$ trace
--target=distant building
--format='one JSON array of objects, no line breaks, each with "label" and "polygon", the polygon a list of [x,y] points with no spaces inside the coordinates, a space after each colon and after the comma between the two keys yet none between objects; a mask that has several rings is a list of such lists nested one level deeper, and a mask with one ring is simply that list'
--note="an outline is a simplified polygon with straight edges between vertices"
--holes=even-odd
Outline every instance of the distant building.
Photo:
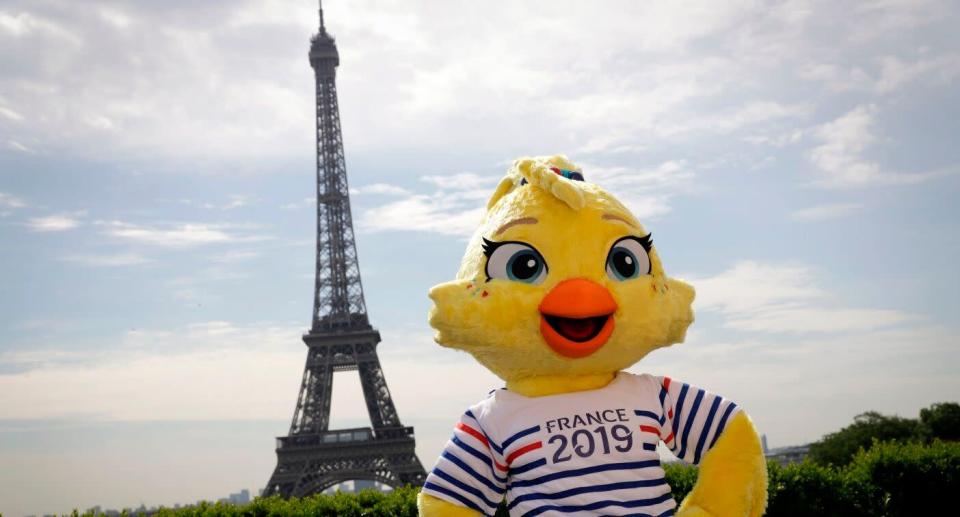
[{"label": "distant building", "polygon": [[765,454],[767,459],[775,461],[783,467],[791,463],[797,463],[801,462],[807,457],[810,448],[810,444],[794,446],[776,448],[771,450]]},{"label": "distant building", "polygon": [[235,504],[247,504],[251,501],[250,492],[248,489],[242,489],[239,493],[230,495],[235,500]]},{"label": "distant building", "polygon": [[366,489],[378,489],[377,483],[375,481],[367,480],[354,480],[354,492],[359,492]]},{"label": "distant building", "polygon": [[771,460],[777,462],[780,466],[785,466],[791,463],[800,463],[807,457],[810,448],[810,444],[782,447],[772,449],[768,449],[767,438],[765,434],[761,436],[761,442],[764,454],[767,460]]}]

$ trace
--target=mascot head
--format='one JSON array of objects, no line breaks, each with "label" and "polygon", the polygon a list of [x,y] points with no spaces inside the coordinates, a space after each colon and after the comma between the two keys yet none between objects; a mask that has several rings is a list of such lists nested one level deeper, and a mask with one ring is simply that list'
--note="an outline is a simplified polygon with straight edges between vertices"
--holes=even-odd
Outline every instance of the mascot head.
[{"label": "mascot head", "polygon": [[585,182],[579,169],[562,156],[518,159],[500,182],[487,205],[486,215],[467,247],[456,280],[436,286],[429,292],[434,304],[429,316],[439,344],[468,352],[499,377],[509,382],[533,377],[609,373],[629,367],[654,349],[683,341],[687,328],[693,320],[692,305],[694,291],[687,283],[667,277],[649,233],[617,199],[596,185]]}]

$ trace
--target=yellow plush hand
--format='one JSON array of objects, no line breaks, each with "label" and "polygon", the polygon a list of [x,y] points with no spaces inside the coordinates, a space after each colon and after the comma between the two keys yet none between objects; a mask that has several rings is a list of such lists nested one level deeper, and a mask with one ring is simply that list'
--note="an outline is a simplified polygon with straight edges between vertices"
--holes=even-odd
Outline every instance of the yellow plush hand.
[{"label": "yellow plush hand", "polygon": [[693,489],[680,506],[677,517],[692,517],[761,516],[765,510],[767,497],[767,475],[765,459],[756,430],[747,415],[741,411],[728,425],[715,445],[705,456],[700,465],[698,479]]},{"label": "yellow plush hand", "polygon": [[421,492],[418,496],[418,508],[420,517],[478,517],[480,513],[472,509],[456,505]]}]

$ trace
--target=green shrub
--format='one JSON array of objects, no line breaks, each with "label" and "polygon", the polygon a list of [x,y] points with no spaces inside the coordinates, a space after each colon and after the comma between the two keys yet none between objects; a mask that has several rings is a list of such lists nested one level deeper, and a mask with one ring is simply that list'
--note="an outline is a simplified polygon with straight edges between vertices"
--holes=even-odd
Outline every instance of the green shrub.
[{"label": "green shrub", "polygon": [[896,516],[935,514],[950,506],[950,498],[960,486],[960,443],[936,441],[928,445],[885,443],[875,444],[869,451],[861,452],[855,457],[848,470],[851,477],[870,490],[869,495],[883,515]]},{"label": "green shrub", "polygon": [[870,448],[875,441],[891,441],[906,442],[927,440],[930,431],[919,420],[885,415],[871,411],[856,416],[852,424],[836,432],[828,434],[819,441],[811,444],[809,454],[811,460],[822,465],[844,466],[849,463],[859,450]]},{"label": "green shrub", "polygon": [[[941,509],[950,507],[947,498],[953,495],[960,486],[960,443],[935,441],[930,444],[875,443],[869,450],[859,452],[848,465],[839,467],[818,464],[810,461],[781,467],[773,462],[768,465],[769,483],[767,517],[820,516],[869,516],[892,517],[942,514]],[[341,493],[286,500],[276,497],[258,498],[243,507],[222,503],[204,503],[191,507],[176,509],[161,509],[156,515],[163,517],[245,517],[384,516],[413,517],[417,515],[416,498],[419,488],[405,487],[386,494],[371,490],[357,494]],[[678,464],[667,464],[664,468],[675,498],[679,503],[695,485],[697,468]],[[497,515],[507,515],[502,505]],[[82,517],[94,517],[93,512],[86,512]]]},{"label": "green shrub", "polygon": [[697,478],[697,468],[678,462],[664,465],[665,474],[666,479],[672,490],[672,495],[678,504],[692,490]]}]

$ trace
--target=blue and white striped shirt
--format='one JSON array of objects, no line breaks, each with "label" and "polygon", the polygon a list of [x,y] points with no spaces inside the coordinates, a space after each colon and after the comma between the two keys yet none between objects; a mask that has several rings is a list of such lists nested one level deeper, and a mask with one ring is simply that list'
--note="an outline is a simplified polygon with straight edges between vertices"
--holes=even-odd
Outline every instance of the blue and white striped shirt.
[{"label": "blue and white striped shirt", "polygon": [[733,402],[690,385],[664,377],[620,372],[611,383],[600,389],[540,397],[525,397],[501,388],[465,412],[422,489],[426,494],[491,515],[505,498],[512,515],[532,516],[541,514],[670,516],[676,509],[656,448],[661,440],[680,459],[697,465],[739,408]]}]

